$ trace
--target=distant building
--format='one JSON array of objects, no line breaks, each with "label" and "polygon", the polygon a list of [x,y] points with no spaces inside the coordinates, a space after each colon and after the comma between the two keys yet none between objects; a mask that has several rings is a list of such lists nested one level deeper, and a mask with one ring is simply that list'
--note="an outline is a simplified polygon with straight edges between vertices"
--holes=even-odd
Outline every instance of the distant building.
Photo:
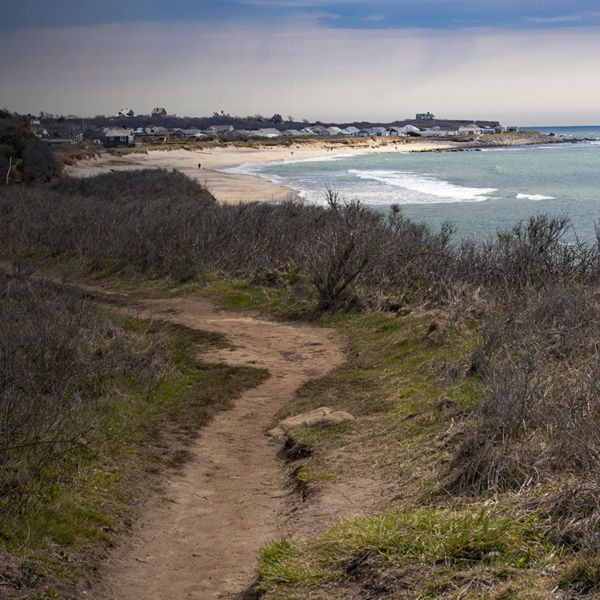
[{"label": "distant building", "polygon": [[152,109],[151,117],[162,117],[167,116],[167,112],[165,108],[163,107],[157,107]]},{"label": "distant building", "polygon": [[333,137],[338,136],[342,134],[342,131],[339,127],[333,126],[332,127],[326,128],[322,130],[319,134],[320,136],[329,137]]},{"label": "distant building", "polygon": [[359,129],[353,126],[349,126],[341,130],[341,134],[353,137],[358,135],[357,134],[359,133]]},{"label": "distant building", "polygon": [[159,126],[154,126],[146,129],[146,133],[151,136],[168,137],[170,136],[170,131],[166,128]]},{"label": "distant building", "polygon": [[482,133],[482,128],[475,123],[464,126],[460,126],[458,130],[459,135],[469,135],[471,134],[478,135]]},{"label": "distant building", "polygon": [[401,130],[406,134],[420,134],[421,130],[417,127],[412,125],[406,125],[401,127]]},{"label": "distant building", "polygon": [[110,148],[121,147],[130,147],[134,146],[134,132],[130,129],[122,129],[109,129],[105,135],[105,146]]},{"label": "distant building", "polygon": [[210,134],[227,134],[233,131],[234,127],[231,125],[214,125],[207,128],[206,132]]},{"label": "distant building", "polygon": [[433,120],[436,118],[435,117],[432,113],[428,112],[424,113],[416,114],[416,120]]},{"label": "distant building", "polygon": [[118,113],[119,118],[120,117],[124,117],[131,118],[135,116],[135,113],[133,109],[129,108],[125,109],[121,109]]},{"label": "distant building", "polygon": [[381,137],[385,137],[389,135],[385,127],[376,126],[369,129],[370,135],[372,136]]},{"label": "distant building", "polygon": [[391,126],[386,129],[388,136],[397,136],[401,137],[406,135],[406,133],[403,129],[403,128],[395,126]]},{"label": "distant building", "polygon": [[273,138],[278,137],[282,134],[281,133],[280,131],[274,128],[265,128],[258,130],[258,135],[262,137],[269,138]]}]

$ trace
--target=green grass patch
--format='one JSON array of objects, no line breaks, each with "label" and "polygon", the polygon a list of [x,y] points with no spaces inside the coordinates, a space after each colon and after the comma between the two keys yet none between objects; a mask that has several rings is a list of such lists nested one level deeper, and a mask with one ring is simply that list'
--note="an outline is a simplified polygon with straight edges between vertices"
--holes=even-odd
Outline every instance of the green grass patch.
[{"label": "green grass patch", "polygon": [[[379,569],[391,569],[395,566],[416,563],[432,569],[427,572],[436,576],[427,582],[431,593],[423,597],[437,597],[444,580],[476,566],[497,583],[508,573],[526,577],[530,569],[550,566],[561,560],[563,554],[553,546],[543,543],[534,521],[492,508],[474,508],[470,510],[417,509],[391,512],[373,517],[343,521],[320,536],[306,542],[299,542],[289,539],[271,542],[263,547],[259,556],[262,589],[266,598],[300,597],[310,589],[342,581],[357,570],[362,563],[375,559]],[[423,579],[403,582],[409,590],[422,593],[424,589]]]}]

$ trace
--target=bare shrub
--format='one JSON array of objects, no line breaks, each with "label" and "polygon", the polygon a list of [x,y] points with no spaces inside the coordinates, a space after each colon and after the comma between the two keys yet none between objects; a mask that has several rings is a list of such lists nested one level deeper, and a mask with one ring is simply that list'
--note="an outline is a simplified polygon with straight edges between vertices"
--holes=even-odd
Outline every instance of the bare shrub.
[{"label": "bare shrub", "polygon": [[454,486],[464,490],[498,489],[528,484],[553,471],[587,473],[597,472],[600,467],[600,356],[597,344],[600,333],[600,308],[589,289],[574,284],[569,286],[560,285],[548,290],[531,291],[497,313],[482,328],[481,341],[474,354],[474,369],[483,379],[485,386],[476,417],[460,441],[452,467]]},{"label": "bare shrub", "polygon": [[137,372],[141,384],[146,376],[149,384],[162,369],[155,349],[134,333],[124,331],[118,323],[100,313],[75,292],[46,282],[0,273],[0,501],[7,502],[13,496],[30,497],[45,485],[63,477],[69,472],[67,464],[86,452],[87,444],[102,428],[104,399],[114,387],[113,380],[126,373]]},{"label": "bare shrub", "polygon": [[327,198],[329,210],[322,214],[315,232],[306,250],[309,261],[310,276],[318,294],[318,309],[325,310],[336,308],[349,287],[361,273],[365,272],[376,259],[380,246],[379,234],[382,230],[380,218],[367,210],[357,201],[343,201],[338,193],[328,189]]}]

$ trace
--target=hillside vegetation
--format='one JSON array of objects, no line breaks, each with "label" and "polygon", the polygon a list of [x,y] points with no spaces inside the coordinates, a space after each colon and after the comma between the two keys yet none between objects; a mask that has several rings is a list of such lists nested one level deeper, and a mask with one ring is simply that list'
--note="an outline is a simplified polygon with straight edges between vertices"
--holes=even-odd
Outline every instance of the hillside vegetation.
[{"label": "hillside vegetation", "polygon": [[28,119],[24,117],[18,117],[4,110],[0,110],[0,174],[2,183],[17,181],[31,182],[36,181],[47,181],[60,175],[60,167],[54,156],[51,147],[41,141],[32,133]]},{"label": "hillside vegetation", "polygon": [[593,596],[599,589],[600,356],[597,344],[600,324],[600,251],[598,245],[565,244],[568,219],[538,215],[485,241],[455,241],[449,224],[436,231],[404,218],[397,208],[383,216],[329,192],[326,209],[296,202],[219,206],[204,189],[172,172],[140,172],[1,192],[0,216],[5,234],[1,242],[4,254],[15,253],[89,273],[169,281],[170,293],[204,290],[225,292],[234,306],[260,308],[283,316],[308,318],[343,329],[353,340],[354,358],[349,364],[301,390],[285,413],[327,404],[354,412],[358,425],[329,433],[307,430],[294,441],[301,447],[298,475],[310,484],[337,474],[326,471],[332,448],[371,448],[376,459],[352,466],[367,471],[373,464],[398,485],[398,497],[389,512],[341,523],[312,541],[278,540],[264,547],[260,556],[261,579],[256,592],[268,599],[315,598],[561,598]]}]

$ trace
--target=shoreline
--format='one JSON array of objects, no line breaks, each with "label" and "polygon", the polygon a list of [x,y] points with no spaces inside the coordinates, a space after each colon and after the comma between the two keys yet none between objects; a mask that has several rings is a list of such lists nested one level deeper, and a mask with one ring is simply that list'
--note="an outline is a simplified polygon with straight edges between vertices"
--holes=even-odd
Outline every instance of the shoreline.
[{"label": "shoreline", "polygon": [[161,149],[121,154],[106,154],[65,166],[66,175],[73,177],[88,177],[104,173],[152,168],[175,169],[206,186],[219,202],[229,204],[263,201],[276,201],[291,196],[296,196],[299,192],[290,187],[278,184],[257,175],[224,172],[225,169],[251,164],[361,154],[433,151],[452,149],[461,146],[455,142],[436,140],[396,141],[366,139],[365,143],[342,144],[329,141],[317,141],[313,144],[244,148],[229,146],[193,150],[179,149]]},{"label": "shoreline", "polygon": [[66,175],[73,177],[88,177],[104,173],[154,168],[175,169],[204,185],[220,203],[233,204],[261,201],[275,201],[298,195],[298,190],[278,184],[257,175],[225,172],[226,169],[248,164],[288,161],[349,155],[415,152],[433,152],[470,150],[478,148],[511,146],[544,143],[556,143],[544,136],[514,136],[487,141],[460,142],[432,139],[404,138],[396,140],[388,138],[345,140],[316,140],[310,143],[255,147],[238,147],[231,145],[190,150],[184,149],[152,149],[145,151],[121,153],[106,153],[65,167]]}]

